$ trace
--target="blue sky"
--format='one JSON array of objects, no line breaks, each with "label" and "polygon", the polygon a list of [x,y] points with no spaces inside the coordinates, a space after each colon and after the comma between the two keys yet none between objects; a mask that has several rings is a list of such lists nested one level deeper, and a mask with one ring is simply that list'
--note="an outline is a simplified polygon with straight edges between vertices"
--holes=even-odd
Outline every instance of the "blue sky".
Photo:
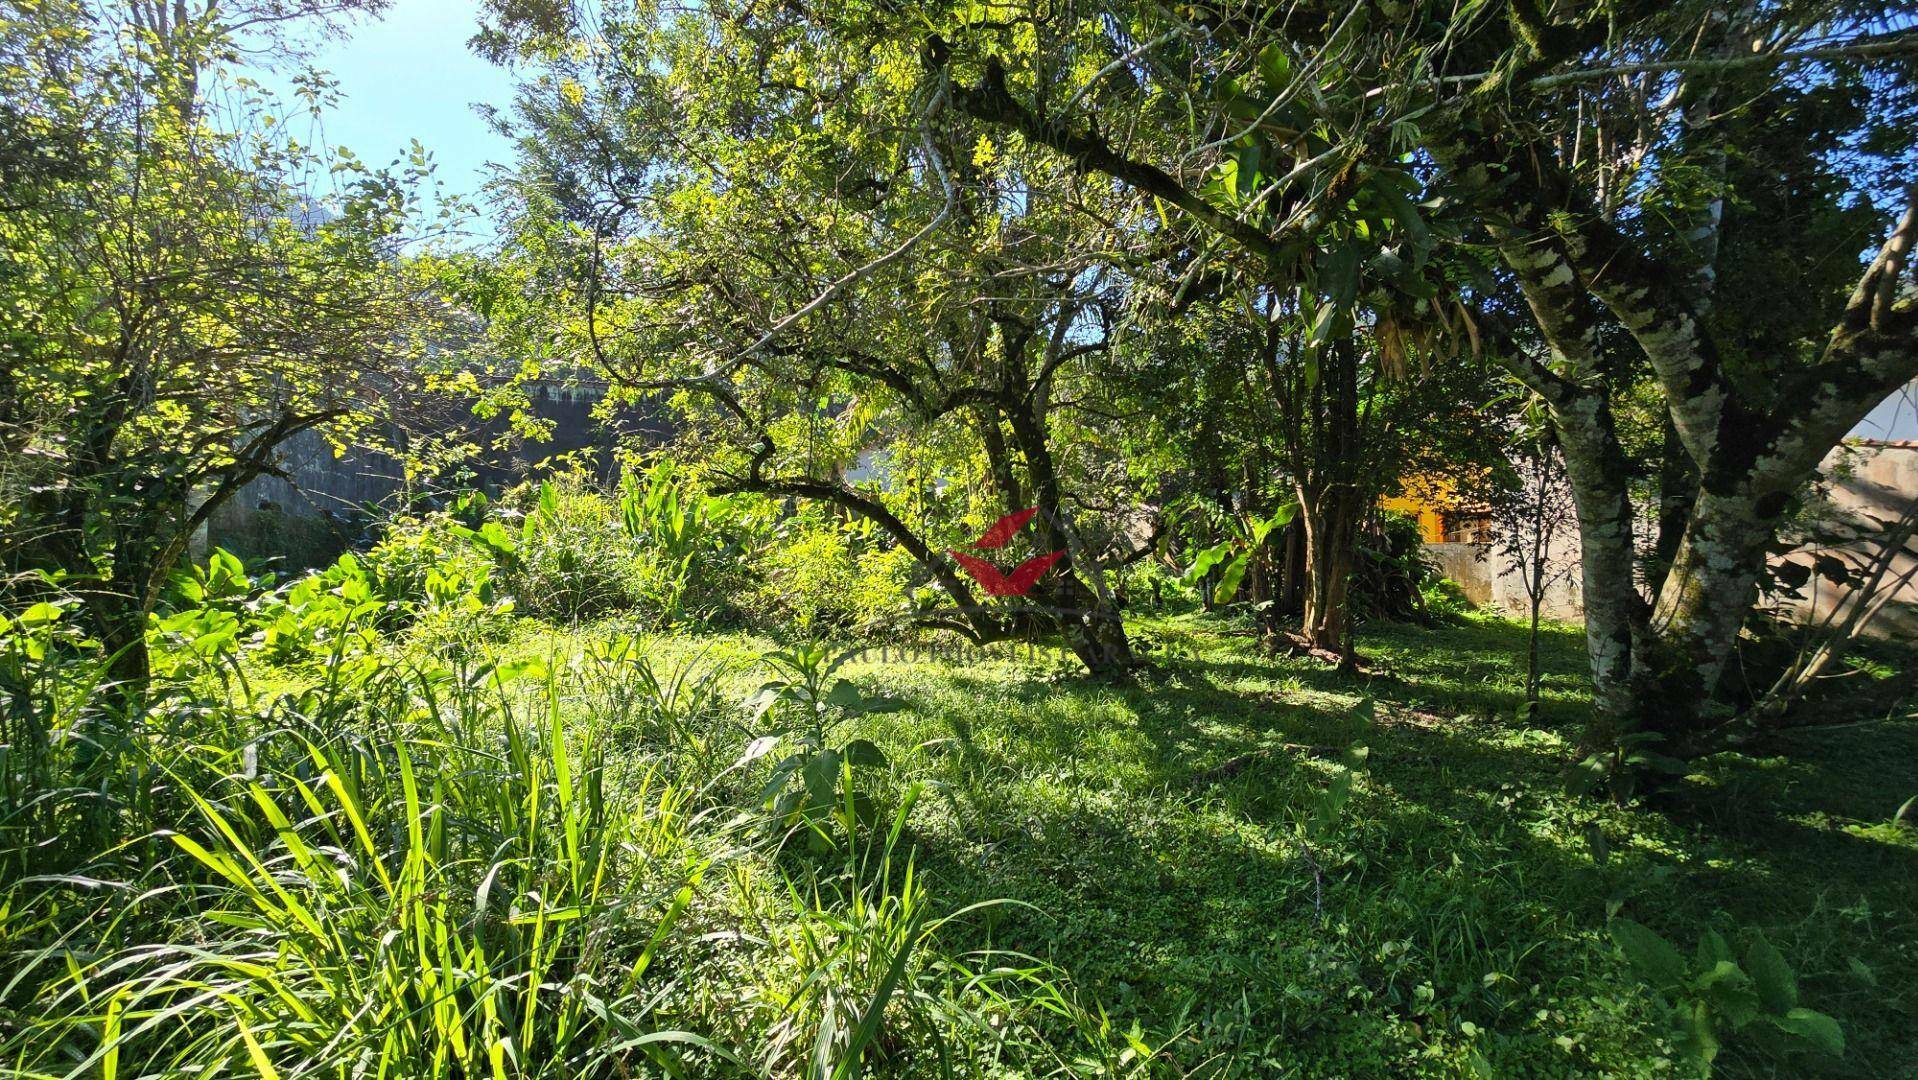
[{"label": "blue sky", "polygon": [[[341,102],[323,118],[322,137],[329,146],[346,146],[369,164],[385,164],[404,154],[412,139],[417,139],[431,152],[438,166],[437,177],[451,193],[476,196],[486,178],[486,163],[510,160],[511,144],[491,131],[472,106],[479,101],[505,106],[511,101],[514,81],[507,70],[480,59],[465,44],[478,29],[476,5],[469,0],[397,0],[382,18],[345,27],[343,35],[320,45],[309,57],[310,65],[326,72],[336,81]],[[252,70],[246,73],[285,98],[291,72]]]}]

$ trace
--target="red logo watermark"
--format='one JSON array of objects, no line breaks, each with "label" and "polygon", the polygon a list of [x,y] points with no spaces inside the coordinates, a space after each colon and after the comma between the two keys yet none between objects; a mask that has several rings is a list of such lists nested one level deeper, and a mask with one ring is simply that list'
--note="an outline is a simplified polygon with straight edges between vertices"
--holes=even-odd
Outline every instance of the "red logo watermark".
[{"label": "red logo watermark", "polygon": [[[1056,551],[1036,556],[1022,563],[1007,574],[1002,574],[996,566],[986,560],[949,549],[949,553],[989,596],[1011,597],[1024,596],[1033,589],[1042,575],[1065,555],[1065,551]],[[1002,547],[1036,514],[1036,508],[1028,508],[1002,517],[970,546],[975,549],[997,549]]]}]

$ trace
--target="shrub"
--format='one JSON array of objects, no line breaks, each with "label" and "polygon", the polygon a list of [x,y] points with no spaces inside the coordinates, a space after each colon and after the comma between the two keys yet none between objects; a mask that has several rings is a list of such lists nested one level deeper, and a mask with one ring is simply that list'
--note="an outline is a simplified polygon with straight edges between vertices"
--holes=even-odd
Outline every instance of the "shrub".
[{"label": "shrub", "polygon": [[[429,654],[467,653],[478,644],[504,640],[514,602],[497,594],[494,562],[464,527],[439,518],[408,522],[365,556],[342,555],[333,565],[269,592],[252,593],[239,608],[239,628],[247,632],[247,643],[271,663],[283,665],[336,656],[369,654],[378,647],[381,633],[407,630],[409,638]],[[233,598],[210,595],[198,571],[181,591],[190,604],[160,622],[162,632],[203,643],[221,611],[235,606]],[[434,551],[446,553],[438,562],[428,561]]]},{"label": "shrub", "polygon": [[[130,899],[93,940],[85,923],[63,929],[21,926],[24,970],[39,975],[34,1024],[14,1029],[5,1051],[22,1072],[185,1073],[242,1069],[263,1074],[360,1071],[399,1076],[619,1074],[640,1063],[670,1064],[669,1044],[699,1048],[705,1040],[652,1024],[658,988],[647,973],[709,861],[692,848],[683,809],[689,793],[651,777],[625,798],[607,791],[591,731],[575,735],[529,723],[495,695],[452,684],[449,673],[385,671],[354,685],[352,696],[309,697],[279,718],[294,730],[235,725],[218,743],[168,748],[187,760],[169,766],[192,810],[165,837],[168,848],[139,881],[103,885]],[[75,879],[41,880],[10,887],[0,914],[50,904],[79,915]]]},{"label": "shrub", "polygon": [[647,587],[657,579],[657,566],[651,565],[638,540],[629,535],[615,502],[576,474],[566,474],[515,494],[508,504],[521,514],[522,525],[504,575],[504,582],[524,613],[556,621],[571,622],[635,608],[650,598]]},{"label": "shrub", "polygon": [[835,671],[860,654],[854,649],[834,655],[825,645],[813,642],[762,657],[770,677],[751,701],[757,720],[774,719],[773,731],[754,740],[739,761],[743,765],[783,748],[789,751],[775,766],[759,797],[776,829],[808,829],[814,846],[831,841],[823,822],[836,817],[849,832],[859,823],[870,823],[875,812],[871,798],[853,784],[853,768],[883,767],[888,759],[872,741],[858,737],[834,746],[830,739],[835,728],[854,717],[901,708],[896,699],[865,693],[847,679],[833,679]]},{"label": "shrub", "polygon": [[1165,565],[1155,558],[1146,558],[1128,565],[1121,570],[1118,588],[1129,612],[1186,612],[1198,606],[1197,591],[1183,580],[1182,573]]},{"label": "shrub", "polygon": [[1767,1031],[1776,1036],[1784,1052],[1813,1051],[1836,1057],[1844,1054],[1845,1041],[1841,1025],[1827,1014],[1801,1006],[1797,974],[1762,933],[1754,932],[1742,957],[1735,954],[1729,942],[1714,929],[1703,932],[1693,958],[1686,958],[1674,945],[1648,928],[1629,919],[1616,918],[1610,931],[1628,965],[1666,1010],[1676,1046],[1689,1062],[1709,1073],[1724,1039],[1736,1033]]},{"label": "shrub", "polygon": [[[1050,966],[1005,952],[951,952],[940,931],[978,908],[936,911],[900,840],[920,788],[912,786],[882,837],[845,835],[843,869],[803,862],[783,869],[746,820],[707,802],[709,786],[660,758],[620,767],[608,739],[631,729],[671,754],[695,732],[715,738],[719,675],[704,663],[655,664],[636,642],[619,642],[581,657],[572,685],[561,663],[439,665],[331,660],[310,687],[264,701],[228,678],[156,680],[138,738],[82,762],[74,739],[37,739],[28,786],[8,785],[0,823],[0,1060],[10,1075],[375,1075],[435,1078],[754,1075],[753,1064],[812,1075],[928,1075],[954,1060],[1011,1075],[1055,1074],[1066,1065],[1040,1029],[1065,1022],[1108,1044]],[[0,620],[0,683],[18,707],[4,715],[56,733],[78,722],[99,660],[54,604]],[[582,698],[608,664],[624,673],[618,697]]]},{"label": "shrub", "polygon": [[1417,519],[1394,511],[1384,511],[1359,534],[1357,559],[1350,587],[1350,602],[1353,613],[1360,618],[1395,619],[1423,619],[1434,614],[1424,606],[1428,589],[1441,579],[1437,566],[1425,553],[1422,534]]},{"label": "shrub", "polygon": [[424,598],[428,575],[436,571],[471,576],[491,568],[492,560],[485,550],[473,544],[464,526],[445,514],[432,514],[424,516],[399,518],[390,523],[381,539],[356,559],[382,600],[409,602]]},{"label": "shrub", "polygon": [[806,637],[868,629],[879,625],[904,606],[917,565],[908,551],[879,545],[861,526],[840,524],[809,512],[785,520],[755,560],[760,579],[753,606],[758,619],[768,627]]},{"label": "shrub", "polygon": [[618,510],[626,533],[641,543],[644,553],[639,589],[643,609],[660,625],[673,625],[684,621],[712,625],[738,616],[737,598],[747,593],[746,554],[755,547],[753,537],[776,513],[776,505],[763,496],[741,493],[711,497],[679,473],[669,461],[662,461],[642,476],[630,471],[622,479]]}]

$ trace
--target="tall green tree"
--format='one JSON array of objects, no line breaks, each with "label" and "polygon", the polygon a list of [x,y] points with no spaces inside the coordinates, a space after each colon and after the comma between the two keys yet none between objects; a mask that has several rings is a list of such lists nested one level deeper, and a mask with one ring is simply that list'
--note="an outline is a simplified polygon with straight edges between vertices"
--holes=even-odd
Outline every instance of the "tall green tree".
[{"label": "tall green tree", "polygon": [[[1918,52],[1911,10],[1813,4],[1726,12],[1708,4],[1626,10],[1623,20],[1517,9],[1485,38],[1511,37],[1492,72],[1459,77],[1474,91],[1449,100],[1429,127],[1432,151],[1485,216],[1486,232],[1522,293],[1547,350],[1513,369],[1548,405],[1579,509],[1588,629],[1600,710],[1595,743],[1635,728],[1655,732],[1681,752],[1707,746],[1725,718],[1711,703],[1755,600],[1757,583],[1788,508],[1829,452],[1873,406],[1918,375],[1918,303],[1905,272],[1918,225],[1918,192],[1887,191],[1881,170],[1908,171],[1914,162],[1909,58]],[[1643,371],[1670,436],[1656,529],[1638,522],[1618,416]],[[1753,272],[1791,286],[1793,314],[1782,319]],[[1646,581],[1633,575],[1635,544],[1649,532],[1658,556]],[[1890,196],[1892,220],[1870,203]]]},{"label": "tall green tree", "polygon": [[[287,136],[283,119],[225,68],[239,31],[290,35],[295,16],[321,17],[379,4],[105,5],[49,0],[16,7],[3,24],[8,127],[47,136],[57,156],[8,167],[33,169],[33,182],[8,189],[14,204],[0,224],[0,330],[6,376],[0,383],[0,442],[7,449],[4,554],[9,570],[47,572],[79,598],[95,633],[118,658],[116,674],[135,690],[147,674],[145,627],[195,532],[250,479],[276,468],[275,449],[297,433],[318,430],[342,441],[368,422],[372,406],[401,392],[438,307],[401,252],[428,167],[419,155],[399,172],[372,170],[350,158],[323,155]],[[313,198],[322,183],[338,190],[329,206]]]},{"label": "tall green tree", "polygon": [[[1176,278],[1175,298],[1218,293],[1252,312],[1258,345],[1242,359],[1265,385],[1281,439],[1279,462],[1294,490],[1303,552],[1302,640],[1306,646],[1342,656],[1349,648],[1346,593],[1355,562],[1359,523],[1391,482],[1370,464],[1381,433],[1409,417],[1386,418],[1380,404],[1415,402],[1420,395],[1382,392],[1405,373],[1474,350],[1472,319],[1456,301],[1459,284],[1442,253],[1458,225],[1441,205],[1419,205],[1434,194],[1411,150],[1413,129],[1378,122],[1409,109],[1415,94],[1391,78],[1397,34],[1385,34],[1365,4],[1335,14],[1295,5],[1269,12],[1167,9],[1149,4],[1047,7],[1029,32],[1018,21],[975,20],[959,5],[922,29],[930,78],[949,83],[957,112],[1056,155],[1073,170],[1117,182],[1153,209],[1158,273]],[[842,20],[840,33],[884,34],[855,13]]]},{"label": "tall green tree", "polygon": [[[1105,566],[1111,530],[1074,481],[1087,472],[1058,440],[1065,426],[1088,431],[1089,359],[1110,349],[1124,312],[1126,286],[1109,248],[1134,236],[1111,217],[1129,212],[1098,185],[949,121],[950,102],[938,86],[922,86],[916,56],[820,38],[793,12],[751,5],[669,12],[644,4],[603,9],[589,26],[527,22],[507,13],[489,42],[539,63],[518,104],[523,163],[511,191],[519,277],[511,300],[491,304],[495,329],[553,362],[589,367],[632,394],[675,394],[720,488],[820,500],[871,519],[918,560],[951,601],[922,615],[984,642],[1045,627],[1059,632],[1092,672],[1116,675],[1135,664]],[[1032,506],[1035,554],[1063,553],[1034,591],[1015,601],[989,602],[944,549],[968,545],[984,523]],[[916,491],[968,477],[902,472],[907,444],[966,446],[987,499],[961,519],[924,519]],[[891,475],[857,484],[846,478],[861,454],[884,454]]]},{"label": "tall green tree", "polygon": [[[1895,178],[1911,166],[1913,6],[1816,1],[1724,11],[1714,3],[1241,5],[1061,2],[993,12],[968,4],[814,6],[744,3],[701,6],[709,26],[771,30],[862,64],[857,79],[767,68],[768,52],[743,38],[693,35],[682,42],[718,58],[703,75],[715,84],[790,91],[794,109],[761,111],[688,85],[659,96],[649,127],[779,125],[794,138],[756,146],[893,145],[960,131],[1023,159],[1028,150],[1133,198],[1126,263],[1205,296],[1232,281],[1285,299],[1273,309],[1343,416],[1343,363],[1399,367],[1405,337],[1485,338],[1498,362],[1544,402],[1578,503],[1587,625],[1601,744],[1632,728],[1655,730],[1677,747],[1701,746],[1720,725],[1711,704],[1787,506],[1857,419],[1918,372],[1908,254],[1918,225]],[[916,176],[917,206],[888,202],[883,244],[835,265],[856,267],[776,309],[802,321],[936,231],[952,213],[922,170],[853,168],[842,158],[801,157],[827,190],[889,190],[895,176]],[[1719,280],[1763,263],[1761,249],[1807,297],[1803,321],[1765,319],[1750,297],[1723,298]],[[1620,419],[1628,407],[1670,437],[1657,477],[1662,541],[1653,543],[1633,499],[1645,486]],[[725,188],[753,193],[739,212],[766,214],[767,189],[740,184],[788,160],[770,152]],[[515,6],[507,25],[571,24],[569,6]],[[795,323],[762,319],[768,342]],[[632,17],[672,22],[644,4]],[[1654,550],[1649,580],[1638,542]],[[1789,126],[1805,139],[1767,137]]]},{"label": "tall green tree", "polygon": [[[1499,281],[1480,285],[1483,296],[1519,288],[1530,319],[1496,351],[1509,370],[1547,403],[1579,506],[1587,626],[1602,744],[1633,727],[1659,732],[1676,747],[1699,744],[1717,725],[1709,708],[1785,508],[1830,450],[1877,401],[1918,374],[1918,307],[1906,277],[1914,213],[1875,214],[1877,237],[1853,236],[1867,257],[1836,286],[1827,244],[1793,243],[1769,256],[1798,263],[1821,320],[1739,365],[1727,364],[1727,327],[1713,318],[1727,207],[1767,175],[1831,176],[1826,203],[1897,196],[1873,179],[1911,168],[1910,59],[1918,49],[1910,5],[1808,3],[1725,10],[1706,4],[1170,5],[1052,5],[1036,23],[916,16],[934,79],[951,83],[959,108],[1150,196],[1194,230],[1262,265],[1276,282],[1319,274],[1326,235],[1408,163],[1421,180],[1418,213],[1443,206],[1495,257]],[[1639,356],[1684,459],[1668,472],[1669,570],[1641,584],[1631,468],[1616,413],[1636,387]],[[1770,116],[1839,98],[1855,103],[1849,118],[1826,108],[1817,163],[1756,136]],[[1240,206],[1216,197],[1250,170],[1259,177]],[[1375,272],[1405,261],[1389,244],[1364,265]],[[838,32],[872,34],[870,14]]]}]

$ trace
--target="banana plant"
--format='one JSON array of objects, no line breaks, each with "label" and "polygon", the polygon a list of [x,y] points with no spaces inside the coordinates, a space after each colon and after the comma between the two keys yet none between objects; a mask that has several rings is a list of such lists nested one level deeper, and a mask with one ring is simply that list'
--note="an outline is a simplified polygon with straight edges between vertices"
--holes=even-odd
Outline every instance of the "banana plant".
[{"label": "banana plant", "polygon": [[674,621],[694,577],[694,565],[701,553],[715,546],[721,528],[737,504],[729,499],[685,491],[674,475],[671,462],[663,462],[647,472],[643,483],[638,475],[629,471],[622,479],[618,513],[627,536],[650,547],[666,568],[671,585],[666,621]]},{"label": "banana plant", "polygon": [[674,478],[669,464],[662,464],[648,472],[644,486],[631,471],[622,478],[619,508],[623,525],[630,538],[650,540],[668,559],[684,561],[695,555],[708,535],[710,499],[684,493]]},{"label": "banana plant", "polygon": [[1253,518],[1241,524],[1234,520],[1235,534],[1216,544],[1199,551],[1181,579],[1187,586],[1196,586],[1215,568],[1223,564],[1224,568],[1213,590],[1213,603],[1221,605],[1230,602],[1236,595],[1253,558],[1273,531],[1288,525],[1296,514],[1296,503],[1286,503],[1265,518]]}]

